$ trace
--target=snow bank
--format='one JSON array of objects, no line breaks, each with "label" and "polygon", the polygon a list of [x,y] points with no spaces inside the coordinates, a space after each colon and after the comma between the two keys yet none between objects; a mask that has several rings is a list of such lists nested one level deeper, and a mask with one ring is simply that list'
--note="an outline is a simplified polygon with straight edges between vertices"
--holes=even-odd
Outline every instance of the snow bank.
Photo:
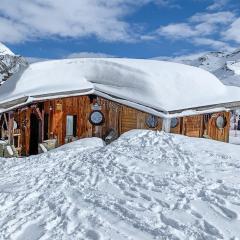
[{"label": "snow bank", "polygon": [[95,148],[104,147],[106,145],[104,141],[100,138],[94,137],[90,138],[85,138],[78,140],[75,141],[61,146],[57,148],[52,150],[53,151],[65,150],[69,150],[72,151],[74,149],[79,151],[80,150],[85,150],[91,148]]},{"label": "snow bank", "polygon": [[240,130],[230,130],[229,138],[229,142],[233,144],[237,144],[240,145]]},{"label": "snow bank", "polygon": [[39,99],[52,96],[61,96],[78,95],[90,93],[96,93],[117,100],[125,100],[125,104],[134,103],[160,111],[166,112],[176,110],[222,103],[236,101],[240,101],[240,89],[235,87],[226,87],[213,75],[206,71],[198,68],[177,63],[150,60],[134,59],[91,59],[73,59],[50,61],[32,64],[30,67],[3,86],[0,90],[0,103],[8,102],[14,100],[29,97],[28,101]]},{"label": "snow bank", "polygon": [[[130,239],[134,240],[145,239],[240,239],[240,177],[240,146],[203,139],[190,138],[183,136],[151,131],[138,130],[129,132],[123,135],[116,141],[105,147],[96,139],[89,139],[82,144],[97,147],[84,149],[76,147],[75,143],[68,145],[67,150],[63,148],[36,156],[20,159],[1,159],[0,170],[0,239],[43,239],[112,239],[117,240]],[[80,140],[77,145],[82,145]]]}]

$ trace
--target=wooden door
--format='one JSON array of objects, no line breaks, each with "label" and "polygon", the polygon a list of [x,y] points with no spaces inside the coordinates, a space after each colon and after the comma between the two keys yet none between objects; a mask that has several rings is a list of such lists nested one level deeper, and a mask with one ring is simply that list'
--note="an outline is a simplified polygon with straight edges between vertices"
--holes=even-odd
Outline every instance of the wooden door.
[{"label": "wooden door", "polygon": [[31,113],[30,118],[30,131],[29,148],[29,153],[30,155],[34,155],[38,154],[38,150],[39,136],[39,128],[40,130],[39,120],[36,114],[35,113]]}]

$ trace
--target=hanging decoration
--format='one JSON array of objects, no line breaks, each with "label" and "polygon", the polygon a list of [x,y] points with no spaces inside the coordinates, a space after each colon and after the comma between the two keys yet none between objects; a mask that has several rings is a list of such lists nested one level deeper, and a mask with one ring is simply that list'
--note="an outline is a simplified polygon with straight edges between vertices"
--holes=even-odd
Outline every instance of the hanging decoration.
[{"label": "hanging decoration", "polygon": [[179,123],[179,119],[177,118],[172,118],[171,121],[171,128],[176,128],[177,127]]},{"label": "hanging decoration", "polygon": [[227,122],[226,117],[225,117],[221,115],[219,115],[216,119],[216,125],[218,129],[224,129],[227,124]]},{"label": "hanging decoration", "polygon": [[146,119],[146,125],[150,128],[156,128],[158,125],[158,118],[156,116],[152,115],[148,115]]},{"label": "hanging decoration", "polygon": [[97,126],[103,124],[104,120],[104,116],[102,112],[99,110],[94,110],[90,113],[89,120],[92,125],[96,125]]}]

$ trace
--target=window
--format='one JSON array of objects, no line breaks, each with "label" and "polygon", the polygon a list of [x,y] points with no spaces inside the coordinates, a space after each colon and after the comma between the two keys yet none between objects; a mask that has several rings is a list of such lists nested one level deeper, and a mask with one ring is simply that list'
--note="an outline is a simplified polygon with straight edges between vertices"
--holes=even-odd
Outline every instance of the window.
[{"label": "window", "polygon": [[77,115],[67,115],[66,120],[66,135],[67,137],[70,136],[76,137],[77,133]]},{"label": "window", "polygon": [[221,129],[226,128],[224,127],[228,124],[227,123],[226,117],[222,116],[218,116],[216,120],[216,124],[217,128]]}]

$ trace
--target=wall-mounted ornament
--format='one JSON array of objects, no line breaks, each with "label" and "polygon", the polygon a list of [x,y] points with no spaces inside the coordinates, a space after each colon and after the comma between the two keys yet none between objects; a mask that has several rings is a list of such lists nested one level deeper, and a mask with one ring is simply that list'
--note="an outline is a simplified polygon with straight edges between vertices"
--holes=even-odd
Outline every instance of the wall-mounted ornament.
[{"label": "wall-mounted ornament", "polygon": [[177,127],[179,123],[179,119],[177,118],[172,118],[171,121],[171,128],[176,128]]},{"label": "wall-mounted ornament", "polygon": [[152,115],[148,115],[146,119],[146,125],[150,128],[156,128],[158,125],[158,118],[156,116]]},{"label": "wall-mounted ornament", "polygon": [[56,106],[56,111],[62,111],[62,104],[61,103],[57,103]]},{"label": "wall-mounted ornament", "polygon": [[96,125],[97,126],[103,124],[104,120],[104,116],[102,112],[98,110],[95,110],[91,112],[89,118],[89,120],[92,125]]},{"label": "wall-mounted ornament", "polygon": [[97,103],[96,103],[92,105],[92,110],[95,111],[100,111],[101,110],[101,106]]},{"label": "wall-mounted ornament", "polygon": [[227,126],[227,122],[226,117],[220,115],[220,117],[219,115],[216,119],[216,125],[218,129],[222,129],[225,128],[226,124]]}]

